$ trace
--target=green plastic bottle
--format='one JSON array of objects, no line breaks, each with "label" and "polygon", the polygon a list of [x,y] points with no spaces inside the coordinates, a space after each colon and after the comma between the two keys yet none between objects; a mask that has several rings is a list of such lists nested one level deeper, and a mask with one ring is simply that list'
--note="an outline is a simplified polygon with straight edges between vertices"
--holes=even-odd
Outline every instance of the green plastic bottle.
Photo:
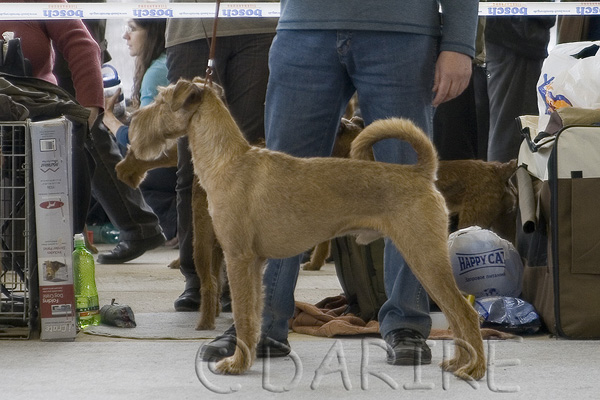
[{"label": "green plastic bottle", "polygon": [[100,321],[98,292],[95,281],[95,266],[92,254],[86,249],[83,234],[78,233],[74,237],[73,265],[76,307],[78,328],[81,329],[91,325],[99,325]]}]

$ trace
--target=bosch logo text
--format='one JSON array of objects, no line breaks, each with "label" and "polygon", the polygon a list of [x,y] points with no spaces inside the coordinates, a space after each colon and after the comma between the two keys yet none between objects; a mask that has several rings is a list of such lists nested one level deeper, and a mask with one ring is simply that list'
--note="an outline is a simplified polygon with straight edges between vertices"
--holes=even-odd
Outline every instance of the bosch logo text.
[{"label": "bosch logo text", "polygon": [[488,15],[528,15],[528,11],[527,7],[488,7]]},{"label": "bosch logo text", "polygon": [[84,15],[83,10],[43,10],[43,14],[45,17],[54,18],[75,17],[79,18],[83,18]]},{"label": "bosch logo text", "polygon": [[580,7],[576,7],[576,13],[582,15],[596,14],[600,14],[600,7],[596,6],[591,7],[591,6],[584,7],[578,6]]},{"label": "bosch logo text", "polygon": [[133,9],[134,16],[139,18],[148,17],[173,17],[173,10],[171,9],[135,9],[134,11]]},{"label": "bosch logo text", "polygon": [[258,17],[262,17],[262,10],[260,9],[224,9],[226,10],[222,10],[222,15],[225,17],[248,17],[253,16]]}]

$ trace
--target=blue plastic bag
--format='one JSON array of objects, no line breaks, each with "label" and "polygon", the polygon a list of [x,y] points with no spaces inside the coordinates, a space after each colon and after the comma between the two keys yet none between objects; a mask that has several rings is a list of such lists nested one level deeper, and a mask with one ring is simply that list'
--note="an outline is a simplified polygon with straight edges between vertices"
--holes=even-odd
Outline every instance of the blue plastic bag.
[{"label": "blue plastic bag", "polygon": [[474,307],[483,319],[482,327],[487,328],[492,328],[501,331],[518,334],[532,334],[537,332],[541,326],[541,320],[533,305],[521,299],[513,297],[495,296],[476,298]]}]

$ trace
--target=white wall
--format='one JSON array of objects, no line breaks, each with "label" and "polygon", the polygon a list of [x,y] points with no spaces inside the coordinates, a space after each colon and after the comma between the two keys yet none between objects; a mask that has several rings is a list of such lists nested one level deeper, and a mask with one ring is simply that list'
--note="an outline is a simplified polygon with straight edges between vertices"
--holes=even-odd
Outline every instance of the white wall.
[{"label": "white wall", "polygon": [[[124,33],[127,20],[125,19],[107,19],[106,38],[108,42],[108,49],[113,59],[108,63],[117,69],[122,82],[122,86],[125,97],[128,98],[131,96],[131,89],[133,84],[134,60],[129,54],[125,41],[122,37]],[[110,2],[121,1],[119,0],[107,0]]]}]

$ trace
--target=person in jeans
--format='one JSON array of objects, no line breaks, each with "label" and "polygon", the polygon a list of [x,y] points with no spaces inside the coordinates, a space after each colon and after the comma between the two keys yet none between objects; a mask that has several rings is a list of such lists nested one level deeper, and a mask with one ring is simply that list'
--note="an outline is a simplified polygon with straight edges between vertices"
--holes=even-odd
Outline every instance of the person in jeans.
[{"label": "person in jeans", "polygon": [[[416,0],[398,1],[338,0],[282,0],[280,19],[269,57],[269,78],[266,100],[265,129],[267,147],[299,157],[327,156],[331,154],[340,120],[353,93],[357,92],[361,112],[366,124],[382,118],[407,117],[431,135],[434,107],[460,94],[469,83],[472,59],[475,53],[478,1],[472,0]],[[385,287],[388,299],[379,312],[380,333],[389,346],[388,362],[392,364],[431,363],[431,353],[425,341],[431,328],[428,296],[395,247],[387,239],[384,254]],[[262,325],[262,338],[257,351],[258,355],[282,356],[289,353],[288,322],[294,311],[294,290],[299,271],[299,257],[268,261],[264,275],[265,301]],[[409,145],[389,138],[374,145],[374,154],[377,162],[414,163],[417,155]],[[201,348],[201,357],[205,360],[213,360],[233,354],[236,344],[235,327],[231,327],[224,334]],[[439,10],[441,4],[444,26]]]}]

